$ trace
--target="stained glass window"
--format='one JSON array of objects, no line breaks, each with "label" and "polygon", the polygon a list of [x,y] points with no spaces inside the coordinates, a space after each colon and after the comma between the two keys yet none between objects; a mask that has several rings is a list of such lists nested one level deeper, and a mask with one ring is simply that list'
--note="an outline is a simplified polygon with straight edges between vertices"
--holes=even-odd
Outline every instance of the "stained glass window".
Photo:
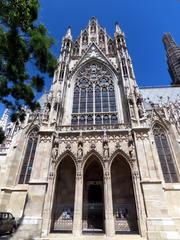
[{"label": "stained glass window", "polygon": [[[71,121],[72,125],[97,124],[113,124],[118,123],[115,94],[114,84],[112,80],[112,76],[106,76],[106,71],[107,71],[106,67],[101,65],[101,67],[93,63],[83,70],[83,68],[80,72],[81,77],[76,80],[74,90],[73,103],[72,116]],[[99,78],[98,73],[101,75]],[[104,73],[104,76],[102,76],[102,73]]]},{"label": "stained glass window", "polygon": [[162,170],[165,182],[169,183],[178,182],[178,178],[174,161],[171,150],[169,142],[165,131],[160,125],[156,124],[153,129],[153,132],[157,149],[159,157]]},{"label": "stained glass window", "polygon": [[24,155],[23,164],[22,166],[19,180],[19,184],[27,184],[29,182],[31,174],[33,164],[34,160],[35,153],[37,144],[38,136],[37,134],[38,130],[36,127],[33,131],[29,134],[27,143],[26,148],[25,154]]}]

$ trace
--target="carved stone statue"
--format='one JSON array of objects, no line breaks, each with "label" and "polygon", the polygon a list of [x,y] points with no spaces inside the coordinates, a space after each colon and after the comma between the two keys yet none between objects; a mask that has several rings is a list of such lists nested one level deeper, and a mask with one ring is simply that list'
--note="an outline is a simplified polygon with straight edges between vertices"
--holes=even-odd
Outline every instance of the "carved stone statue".
[{"label": "carved stone statue", "polygon": [[135,159],[135,149],[133,137],[131,131],[129,131],[128,136],[128,141],[129,155],[131,159]]},{"label": "carved stone statue", "polygon": [[129,147],[129,155],[131,159],[135,159],[135,148],[133,144],[132,143]]},{"label": "carved stone statue", "polygon": [[56,136],[54,140],[52,152],[52,162],[57,162],[59,147],[59,140],[57,136]]},{"label": "carved stone statue", "polygon": [[52,150],[52,161],[55,162],[57,161],[58,153],[58,148],[56,145]]},{"label": "carved stone statue", "polygon": [[134,104],[133,99],[131,95],[130,94],[128,98],[130,109],[130,116],[134,118],[135,116],[134,108]]},{"label": "carved stone statue", "polygon": [[48,95],[48,102],[51,102],[53,98],[53,91],[50,91]]},{"label": "carved stone statue", "polygon": [[83,156],[83,146],[82,142],[79,142],[78,147],[77,156],[78,158],[82,158]]},{"label": "carved stone statue", "polygon": [[50,104],[46,104],[46,105],[43,117],[43,121],[46,122],[49,120],[50,106]]},{"label": "carved stone statue", "polygon": [[141,104],[136,105],[138,106],[138,110],[139,118],[143,118],[144,116],[144,112],[143,108]]},{"label": "carved stone statue", "polygon": [[107,159],[109,156],[109,150],[108,143],[106,142],[104,142],[103,151],[103,156]]}]

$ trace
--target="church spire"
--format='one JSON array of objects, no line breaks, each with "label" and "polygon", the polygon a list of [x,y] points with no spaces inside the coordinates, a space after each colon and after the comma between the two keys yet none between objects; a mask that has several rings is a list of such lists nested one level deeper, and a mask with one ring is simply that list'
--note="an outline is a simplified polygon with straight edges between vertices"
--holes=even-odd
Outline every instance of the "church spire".
[{"label": "church spire", "polygon": [[168,69],[171,77],[172,79],[172,85],[180,85],[180,48],[176,43],[172,37],[170,33],[165,33],[163,37],[163,41],[166,52],[167,58]]},{"label": "church spire", "polygon": [[69,26],[66,33],[65,38],[66,39],[72,40],[72,38],[71,27]]},{"label": "church spire", "polygon": [[122,31],[118,22],[116,22],[115,25],[115,34],[119,35],[122,34]]}]

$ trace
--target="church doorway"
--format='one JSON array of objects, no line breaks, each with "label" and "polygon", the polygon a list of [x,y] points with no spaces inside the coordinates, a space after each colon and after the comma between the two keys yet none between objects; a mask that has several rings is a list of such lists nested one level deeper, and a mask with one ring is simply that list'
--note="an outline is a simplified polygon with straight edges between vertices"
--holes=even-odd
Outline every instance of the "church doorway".
[{"label": "church doorway", "polygon": [[57,170],[56,184],[55,189],[54,199],[52,212],[51,231],[52,232],[72,232],[73,226],[74,205],[75,187],[75,180],[76,172],[75,165],[73,161],[70,157],[65,157],[67,158],[63,159],[59,166]]},{"label": "church doorway", "polygon": [[137,217],[135,201],[132,181],[131,170],[129,165],[126,160],[121,157],[122,156],[117,156],[113,161],[111,168],[112,193],[113,203],[113,212],[115,224],[115,232],[120,234],[121,233],[137,233],[138,231]]},{"label": "church doorway", "polygon": [[103,232],[104,228],[104,196],[103,198],[104,193],[103,188],[103,170],[101,165],[96,157],[91,157],[88,161],[84,169],[84,178],[83,199],[83,232],[94,232],[99,233]]}]

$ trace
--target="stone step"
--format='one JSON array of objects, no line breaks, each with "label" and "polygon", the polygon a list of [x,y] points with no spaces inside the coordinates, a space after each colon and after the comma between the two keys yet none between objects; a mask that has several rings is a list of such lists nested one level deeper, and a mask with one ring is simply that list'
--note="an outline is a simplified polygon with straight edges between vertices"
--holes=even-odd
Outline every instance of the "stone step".
[{"label": "stone step", "polygon": [[35,238],[35,240],[68,240],[146,240],[146,238],[143,238],[139,235],[134,235],[130,234],[128,235],[123,234],[117,235],[113,237],[107,237],[106,235],[102,235],[92,234],[91,236],[89,235],[84,235],[76,237],[71,234],[50,234],[48,237],[44,238]]}]

